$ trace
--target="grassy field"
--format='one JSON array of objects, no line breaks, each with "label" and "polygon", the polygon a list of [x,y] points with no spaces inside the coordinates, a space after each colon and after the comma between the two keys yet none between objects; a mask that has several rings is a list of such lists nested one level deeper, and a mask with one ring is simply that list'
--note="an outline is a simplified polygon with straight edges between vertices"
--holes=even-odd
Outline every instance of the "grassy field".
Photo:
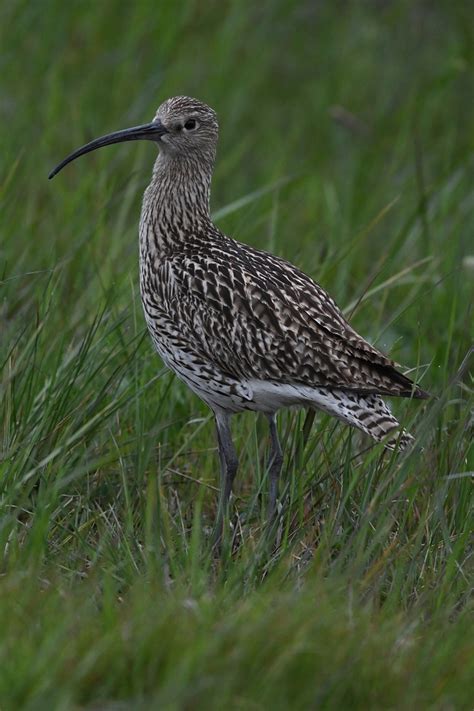
[{"label": "grassy field", "polygon": [[[82,2],[6,0],[0,5],[1,60],[0,209],[0,709],[473,709],[474,649],[472,626],[472,377],[474,161],[472,87],[474,44],[474,12],[471,2],[297,2],[281,0],[262,2]],[[357,330],[408,368],[434,396],[429,402],[394,401],[393,409],[417,438],[419,446],[406,456],[393,456],[328,417],[318,417],[305,447],[302,436],[304,413],[285,412],[278,422],[286,453],[276,545],[265,536],[267,424],[247,414],[234,419],[234,433],[241,460],[229,534],[220,560],[211,554],[208,538],[216,510],[219,479],[213,424],[208,409],[163,367],[145,330],[138,291],[137,226],[141,198],[156,154],[149,144],[116,145],[83,158],[48,183],[47,172],[71,150],[102,133],[149,121],[161,100],[185,92],[215,106],[222,123],[213,193],[213,211],[219,226],[236,238],[294,261],[332,293]]]}]

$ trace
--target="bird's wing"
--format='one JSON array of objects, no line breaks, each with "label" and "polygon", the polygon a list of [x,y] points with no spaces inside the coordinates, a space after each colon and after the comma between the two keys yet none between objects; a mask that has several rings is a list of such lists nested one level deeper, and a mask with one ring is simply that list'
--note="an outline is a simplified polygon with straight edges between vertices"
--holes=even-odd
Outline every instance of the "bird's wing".
[{"label": "bird's wing", "polygon": [[352,329],[331,297],[309,277],[288,262],[267,253],[258,251],[229,239],[224,249],[208,244],[203,254],[199,249],[191,253],[182,252],[167,262],[169,292],[166,298],[174,300],[172,311],[179,314],[180,326],[202,356],[224,372],[234,377],[252,378],[315,386],[334,387],[369,392],[422,397],[422,391],[413,388],[412,382],[395,369],[393,361],[369,344]]}]

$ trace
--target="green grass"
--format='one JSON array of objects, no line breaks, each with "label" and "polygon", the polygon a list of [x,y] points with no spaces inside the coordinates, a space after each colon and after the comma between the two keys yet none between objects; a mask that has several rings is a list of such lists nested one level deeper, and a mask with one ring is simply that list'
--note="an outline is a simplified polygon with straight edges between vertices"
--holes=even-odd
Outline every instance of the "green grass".
[{"label": "green grass", "polygon": [[[472,639],[472,431],[473,215],[472,90],[474,13],[469,2],[239,2],[78,2],[9,0],[1,5],[0,272],[0,437],[0,709],[375,708],[472,709],[474,681],[474,645]],[[218,467],[212,420],[205,406],[163,368],[146,333],[139,300],[137,266],[137,224],[141,198],[155,155],[149,144],[115,146],[80,159],[50,183],[47,172],[70,151],[95,136],[149,120],[163,98],[180,93],[195,95],[215,106],[222,122],[212,204],[219,226],[237,238],[293,260],[332,293],[358,331],[406,366],[434,396],[429,402],[393,402],[393,408],[420,443],[406,456],[393,456],[327,417],[319,417],[303,448],[303,413],[285,412],[278,422],[286,453],[277,546],[264,536],[266,424],[247,414],[234,419],[234,434],[242,460],[232,510],[233,530],[220,561],[211,554],[208,538],[217,507]]]}]

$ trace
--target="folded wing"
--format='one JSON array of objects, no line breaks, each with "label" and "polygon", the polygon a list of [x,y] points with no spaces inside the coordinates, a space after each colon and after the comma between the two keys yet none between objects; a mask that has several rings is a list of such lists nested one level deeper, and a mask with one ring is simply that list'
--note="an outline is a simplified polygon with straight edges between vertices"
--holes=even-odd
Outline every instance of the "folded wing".
[{"label": "folded wing", "polygon": [[171,277],[161,282],[173,285],[165,297],[174,301],[173,310],[178,314],[179,326],[202,355],[223,372],[232,376],[322,387],[334,387],[359,392],[423,398],[428,396],[395,368],[394,362],[371,345],[355,332],[332,299],[309,277],[289,263],[272,255],[255,250],[232,240],[227,240],[225,252],[211,242],[207,245],[206,254],[182,252],[173,256],[163,268],[169,269]]}]

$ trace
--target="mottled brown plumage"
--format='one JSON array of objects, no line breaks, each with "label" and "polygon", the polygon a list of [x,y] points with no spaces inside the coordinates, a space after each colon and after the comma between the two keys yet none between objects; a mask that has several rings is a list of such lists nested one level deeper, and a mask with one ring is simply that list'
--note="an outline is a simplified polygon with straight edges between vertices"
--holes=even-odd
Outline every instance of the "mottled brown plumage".
[{"label": "mottled brown plumage", "polygon": [[216,113],[205,104],[187,97],[175,97],[162,104],[151,124],[111,134],[86,145],[67,158],[55,171],[77,156],[109,143],[143,138],[156,141],[160,150],[149,186],[145,192],[140,223],[140,285],[145,316],[154,344],[166,364],[213,409],[216,419],[223,478],[221,515],[227,504],[238,463],[230,435],[229,415],[246,409],[264,412],[269,417],[272,445],[270,457],[270,510],[274,511],[281,454],[275,424],[275,412],[285,405],[317,406],[390,446],[405,446],[412,438],[399,430],[399,425],[380,396],[384,395],[423,398],[428,395],[395,368],[395,363],[355,332],[330,296],[308,276],[287,261],[240,243],[224,235],[211,221],[209,209],[210,186],[218,137]]}]

